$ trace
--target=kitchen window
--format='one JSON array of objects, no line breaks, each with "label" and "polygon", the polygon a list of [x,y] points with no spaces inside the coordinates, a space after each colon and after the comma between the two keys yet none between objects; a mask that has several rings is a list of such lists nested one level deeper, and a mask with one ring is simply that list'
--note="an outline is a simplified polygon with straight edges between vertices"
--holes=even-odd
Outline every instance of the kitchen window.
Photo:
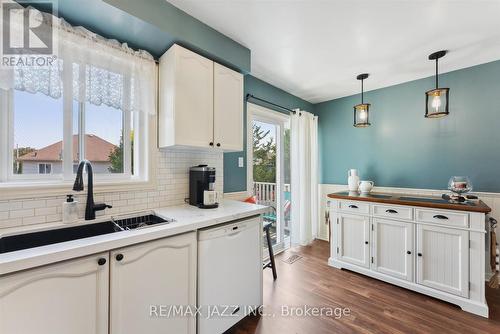
[{"label": "kitchen window", "polygon": [[49,20],[58,31],[58,53],[55,61],[50,66],[26,66],[1,69],[0,84],[0,186],[15,187],[29,181],[29,185],[38,184],[67,184],[73,181],[78,163],[85,159],[91,162],[97,183],[116,184],[126,181],[148,181],[150,136],[150,130],[156,110],[156,65],[151,55],[144,51],[136,51],[113,40],[107,40],[80,27],[72,27],[62,19],[50,15]]},{"label": "kitchen window", "polygon": [[[9,155],[3,167],[8,170],[3,181],[42,180],[74,180],[75,168],[80,160],[86,159],[91,162],[97,180],[135,179],[141,177],[138,169],[133,170],[134,160],[132,149],[134,143],[140,140],[141,132],[147,132],[147,128],[140,126],[140,117],[132,117],[132,112],[112,105],[108,102],[103,101],[104,97],[99,93],[98,101],[80,102],[73,100],[69,109],[65,109],[63,101],[66,93],[61,90],[61,96],[52,97],[40,92],[29,92],[18,87],[2,94],[5,108],[2,113],[4,121],[9,124],[7,138],[3,142]],[[113,82],[109,82],[106,88],[98,87],[96,91],[110,89],[120,90],[124,79],[120,78]],[[147,158],[147,152],[138,151],[134,159]],[[103,77],[112,77],[114,73],[104,73]],[[70,138],[65,138],[64,133],[71,133]],[[72,153],[65,155],[66,149]],[[137,160],[134,165],[140,165]]]}]

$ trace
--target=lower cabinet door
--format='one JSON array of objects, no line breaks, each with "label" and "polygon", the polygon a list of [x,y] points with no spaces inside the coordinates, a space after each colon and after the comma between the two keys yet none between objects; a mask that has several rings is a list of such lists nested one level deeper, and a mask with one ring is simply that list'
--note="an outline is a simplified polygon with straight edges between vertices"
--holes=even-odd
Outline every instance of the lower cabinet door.
[{"label": "lower cabinet door", "polygon": [[370,217],[346,214],[338,214],[339,223],[338,234],[338,242],[339,252],[338,259],[342,261],[365,267],[369,267],[369,249],[370,251],[369,242],[370,238],[369,233],[369,218]]},{"label": "lower cabinet door", "polygon": [[413,266],[414,252],[413,248],[414,232],[414,224],[405,222],[387,220],[383,219],[374,219],[372,225],[372,247],[373,251],[372,260],[372,269],[384,274],[409,281],[413,281]]},{"label": "lower cabinet door", "polygon": [[0,334],[108,334],[108,290],[109,276],[108,253],[104,253],[24,271],[0,277]]},{"label": "lower cabinet door", "polygon": [[469,287],[469,232],[463,230],[426,225],[419,224],[417,230],[417,283],[443,291],[464,297],[468,297]]},{"label": "lower cabinet door", "polygon": [[[176,236],[170,237],[128,247],[111,252],[110,265],[110,334],[136,334],[140,333],[155,334],[194,334],[196,330],[196,296],[197,246],[196,231]],[[193,312],[191,316],[189,309]]]}]

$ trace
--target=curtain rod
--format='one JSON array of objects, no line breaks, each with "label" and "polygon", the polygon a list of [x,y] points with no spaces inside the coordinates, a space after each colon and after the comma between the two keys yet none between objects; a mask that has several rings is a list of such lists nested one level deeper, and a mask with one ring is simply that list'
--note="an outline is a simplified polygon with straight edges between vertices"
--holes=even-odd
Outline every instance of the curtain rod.
[{"label": "curtain rod", "polygon": [[251,94],[247,94],[246,96],[246,100],[253,99],[257,100],[282,109],[294,114],[296,113],[296,111],[280,105],[274,103],[257,97]]}]

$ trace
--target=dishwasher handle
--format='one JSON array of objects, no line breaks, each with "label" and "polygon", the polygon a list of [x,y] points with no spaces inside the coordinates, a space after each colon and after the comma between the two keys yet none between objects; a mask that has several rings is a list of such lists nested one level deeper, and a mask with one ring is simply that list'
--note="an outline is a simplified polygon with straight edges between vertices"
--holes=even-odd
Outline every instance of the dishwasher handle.
[{"label": "dishwasher handle", "polygon": [[228,237],[232,237],[237,235],[241,233],[242,227],[244,227],[244,225],[240,227],[241,226],[235,225],[237,226],[233,226],[230,230],[231,232],[227,234]]}]

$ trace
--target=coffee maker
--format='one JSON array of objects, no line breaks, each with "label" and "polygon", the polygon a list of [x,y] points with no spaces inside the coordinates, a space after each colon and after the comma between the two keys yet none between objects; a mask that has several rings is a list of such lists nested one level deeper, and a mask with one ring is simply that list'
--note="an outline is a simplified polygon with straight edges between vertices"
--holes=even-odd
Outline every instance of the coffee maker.
[{"label": "coffee maker", "polygon": [[216,208],[218,207],[218,196],[216,191],[214,190],[215,184],[216,171],[214,167],[209,167],[206,165],[198,165],[190,168],[189,175],[189,204],[203,209]]}]

